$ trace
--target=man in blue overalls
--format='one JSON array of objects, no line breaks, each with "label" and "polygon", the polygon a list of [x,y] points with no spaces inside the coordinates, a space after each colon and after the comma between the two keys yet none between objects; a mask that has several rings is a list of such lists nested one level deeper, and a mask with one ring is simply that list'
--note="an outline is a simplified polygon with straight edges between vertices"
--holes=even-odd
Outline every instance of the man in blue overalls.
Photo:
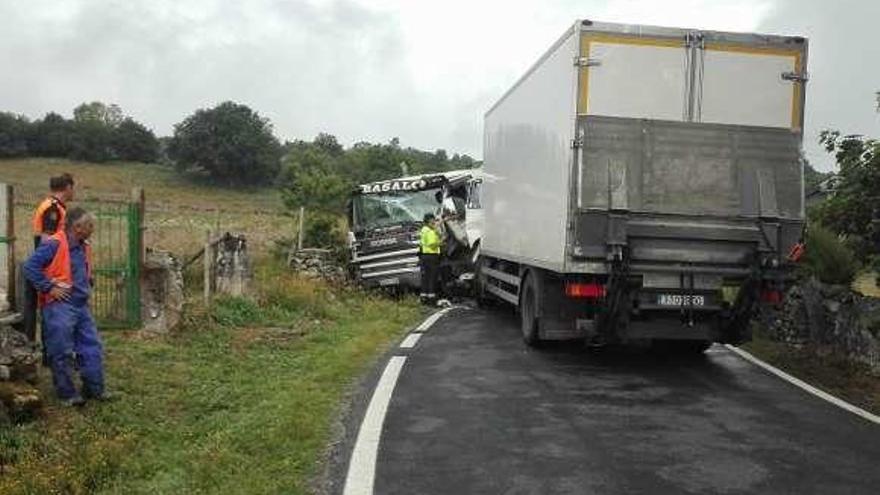
[{"label": "man in blue overalls", "polygon": [[[103,354],[102,344],[88,306],[91,289],[91,251],[88,240],[94,229],[95,217],[81,208],[74,208],[67,213],[66,228],[45,239],[26,262],[24,266],[25,276],[36,288],[41,309],[47,355],[57,396],[65,406],[78,406],[84,404],[84,398],[106,400],[110,398],[104,388]],[[83,386],[82,395],[78,392],[73,380],[74,358],[78,364]]]}]

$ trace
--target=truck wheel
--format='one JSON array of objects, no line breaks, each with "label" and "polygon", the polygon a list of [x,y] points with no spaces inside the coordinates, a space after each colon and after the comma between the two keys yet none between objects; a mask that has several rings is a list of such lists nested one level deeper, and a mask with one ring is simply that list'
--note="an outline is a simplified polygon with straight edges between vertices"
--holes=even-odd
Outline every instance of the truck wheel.
[{"label": "truck wheel", "polygon": [[684,357],[688,356],[693,357],[697,357],[702,356],[705,351],[712,345],[712,342],[705,340],[661,340],[659,341],[654,341],[654,346],[663,352]]},{"label": "truck wheel", "polygon": [[524,282],[520,304],[521,329],[524,342],[531,347],[537,347],[541,344],[539,333],[539,328],[537,314],[538,301],[537,299],[538,295],[533,278],[533,276],[527,276]]}]

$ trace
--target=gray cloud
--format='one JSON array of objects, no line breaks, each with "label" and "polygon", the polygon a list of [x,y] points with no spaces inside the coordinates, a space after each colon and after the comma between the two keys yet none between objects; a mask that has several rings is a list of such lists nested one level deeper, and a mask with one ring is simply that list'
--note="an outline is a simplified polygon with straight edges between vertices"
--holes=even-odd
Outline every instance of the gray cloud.
[{"label": "gray cloud", "polygon": [[417,5],[359,0],[186,0],[123,1],[119,0],[7,0],[0,3],[0,108],[38,117],[49,111],[68,113],[82,101],[98,100],[121,105],[126,112],[165,135],[190,112],[228,99],[247,104],[272,120],[282,139],[310,138],[322,131],[332,132],[349,145],[357,140],[386,141],[398,135],[405,145],[482,155],[482,114],[574,18],[585,16],[632,22],[676,24],[723,30],[732,15],[740,26],[763,16],[759,31],[809,35],[811,52],[805,144],[812,162],[825,169],[831,162],[815,143],[819,130],[826,127],[880,136],[880,118],[873,110],[873,92],[880,88],[880,43],[872,42],[873,25],[880,16],[880,2],[865,0],[819,1],[776,0],[767,16],[763,1],[710,3],[701,9],[699,0],[671,2],[660,11],[648,0],[561,0],[519,5],[500,19],[497,13],[508,3],[428,2]]},{"label": "gray cloud", "polygon": [[771,14],[761,23],[760,30],[808,36],[810,43],[809,73],[810,77],[807,88],[806,125],[804,143],[808,156],[815,166],[824,170],[831,169],[833,159],[817,143],[819,131],[827,128],[838,129],[845,133],[863,134],[880,138],[880,114],[876,113],[875,92],[880,90],[880,46],[875,36],[880,18],[880,3],[875,0],[839,0],[835,2],[820,0],[779,0]]},{"label": "gray cloud", "polygon": [[334,132],[347,141],[364,139],[384,141],[398,135],[411,143],[428,145],[430,138],[408,123],[419,116],[422,101],[409,78],[404,59],[405,45],[395,20],[366,9],[351,1],[339,0],[318,6],[302,0],[258,0],[245,3],[204,0],[196,2],[165,1],[142,3],[100,0],[65,3],[67,11],[53,11],[59,4],[43,1],[0,5],[0,58],[6,67],[15,67],[0,79],[0,107],[37,117],[50,110],[68,112],[82,101],[98,100],[119,103],[126,112],[151,125],[160,134],[170,133],[173,125],[195,109],[229,99],[248,104],[274,121],[278,134],[285,138],[308,138],[320,131]]}]

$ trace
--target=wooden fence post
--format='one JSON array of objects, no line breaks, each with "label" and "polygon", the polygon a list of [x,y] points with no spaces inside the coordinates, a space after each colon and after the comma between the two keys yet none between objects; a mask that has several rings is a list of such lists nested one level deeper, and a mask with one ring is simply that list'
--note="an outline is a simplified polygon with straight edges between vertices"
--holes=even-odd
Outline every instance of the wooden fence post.
[{"label": "wooden fence post", "polygon": [[[5,285],[9,306],[13,308],[16,304],[16,284],[15,239],[14,206],[14,192],[12,186],[8,184],[0,184],[0,261],[4,265],[0,268],[3,278],[0,282]],[[21,308],[14,308],[20,311]]]},{"label": "wooden fence post", "polygon": [[297,251],[303,250],[303,238],[304,218],[305,208],[301,206],[299,214],[298,238],[297,245]]},{"label": "wooden fence post", "polygon": [[203,260],[203,264],[204,301],[206,306],[210,304],[211,300],[212,265],[213,264],[212,235],[212,231],[207,228],[204,249]]}]

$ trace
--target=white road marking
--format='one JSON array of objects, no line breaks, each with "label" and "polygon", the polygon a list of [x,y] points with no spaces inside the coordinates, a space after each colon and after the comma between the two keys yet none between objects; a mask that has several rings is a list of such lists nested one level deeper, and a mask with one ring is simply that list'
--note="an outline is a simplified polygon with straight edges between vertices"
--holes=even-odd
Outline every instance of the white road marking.
[{"label": "white road marking", "polygon": [[409,349],[413,348],[417,343],[422,335],[422,333],[411,333],[404,339],[400,345],[400,348]]},{"label": "white road marking", "polygon": [[[377,384],[359,429],[349,464],[343,495],[373,495],[378,448],[385,417],[392,395],[406,358],[402,356],[393,356],[389,361]],[[453,308],[447,307],[431,315],[400,343],[400,348],[413,348],[422,336],[436,321]]]},{"label": "white road marking", "polygon": [[448,307],[435,313],[430,316],[412,332],[425,332],[438,320],[449,311],[454,308]]},{"label": "white road marking", "polygon": [[859,416],[873,423],[880,425],[880,417],[825,392],[797,378],[792,376],[777,368],[759,359],[747,352],[732,345],[726,344],[725,347],[738,355],[742,358],[766,370],[780,378],[834,405]]},{"label": "white road marking", "polygon": [[373,495],[377,455],[383,424],[391,397],[402,368],[406,360],[404,356],[393,356],[389,361],[375,389],[361,425],[351,457],[345,484],[344,495]]}]

